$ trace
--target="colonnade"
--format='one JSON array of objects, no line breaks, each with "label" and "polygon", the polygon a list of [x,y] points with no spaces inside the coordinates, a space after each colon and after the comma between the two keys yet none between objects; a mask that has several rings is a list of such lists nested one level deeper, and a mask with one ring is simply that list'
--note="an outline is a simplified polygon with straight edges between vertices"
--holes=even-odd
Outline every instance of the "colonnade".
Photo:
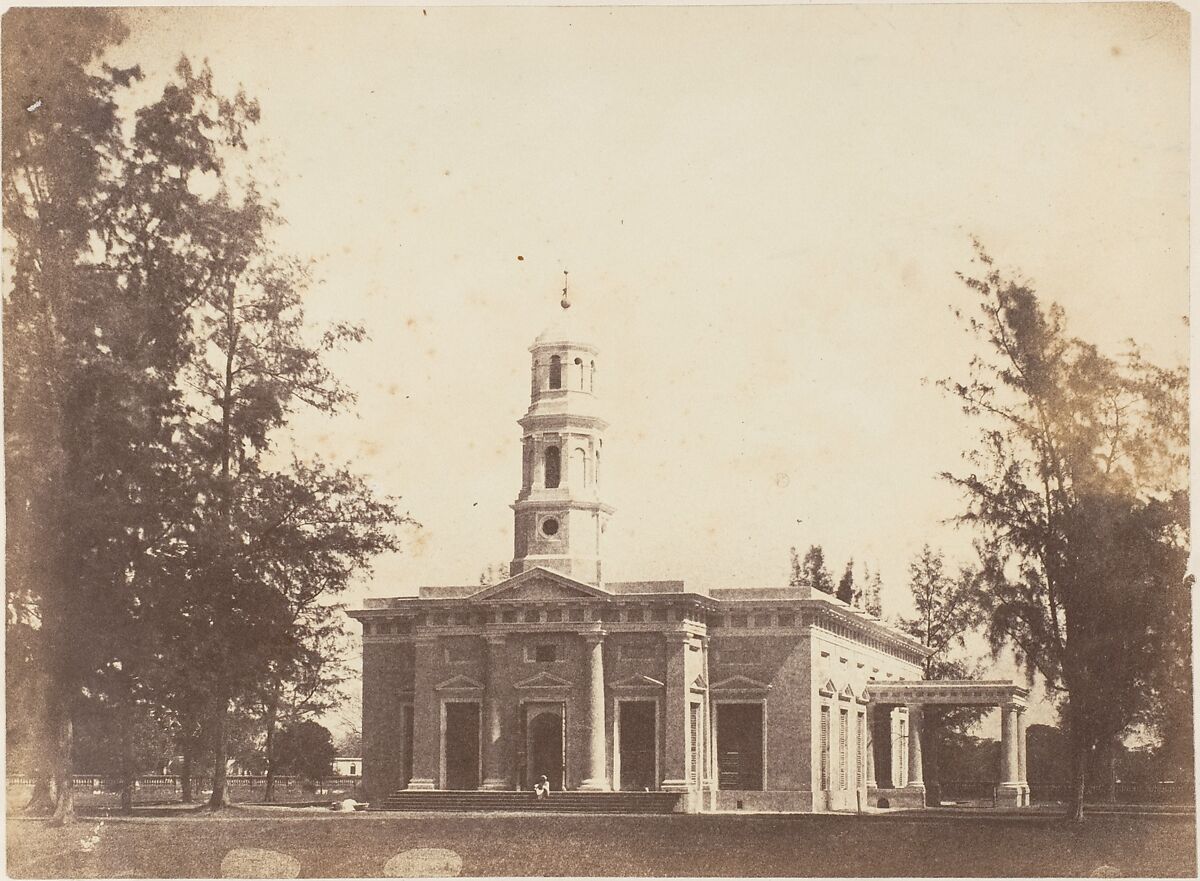
[{"label": "colonnade", "polygon": [[[418,634],[414,639],[412,775],[407,788],[428,791],[444,786],[443,706],[447,699],[480,703],[480,789],[509,790],[519,785],[516,750],[505,730],[519,720],[502,696],[507,633],[483,633],[485,644],[482,684],[444,686],[448,695],[442,695],[437,682],[449,675],[437,652],[437,637]],[[581,773],[573,774],[580,790],[600,791],[612,788],[608,772],[608,727],[604,648],[607,631],[596,629],[575,633],[584,643],[584,675],[566,691],[564,686],[550,686],[552,697],[535,685],[528,689],[531,702],[562,702],[570,718],[563,748],[569,750]],[[692,636],[686,631],[667,632],[667,672],[664,702],[662,788],[669,791],[690,789],[689,762],[692,752],[689,718],[693,702],[687,668],[687,657]],[[518,701],[517,712],[525,712],[522,704]]]},{"label": "colonnade", "polygon": [[[953,706],[957,703],[947,699],[913,701],[900,705],[871,702],[868,706],[868,733],[871,743],[867,751],[867,765],[866,772],[868,789],[899,789],[919,794],[922,800],[925,789],[921,737],[925,705]],[[1029,806],[1029,787],[1027,779],[1025,706],[1015,702],[1001,704],[1001,743],[998,794],[1004,803],[1019,806]],[[886,726],[876,725],[881,713],[891,714],[901,705],[906,711],[907,727],[905,757],[907,775],[898,774],[894,765],[887,780],[876,780],[876,751],[894,758],[891,723]],[[886,742],[874,743],[876,732],[885,734]]]}]

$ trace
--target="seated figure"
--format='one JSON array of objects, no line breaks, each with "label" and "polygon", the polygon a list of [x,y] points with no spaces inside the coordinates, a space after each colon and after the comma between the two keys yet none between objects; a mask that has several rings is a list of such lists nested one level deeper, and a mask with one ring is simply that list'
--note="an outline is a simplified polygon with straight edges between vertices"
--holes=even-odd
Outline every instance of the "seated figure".
[{"label": "seated figure", "polygon": [[537,799],[542,799],[547,797],[550,791],[550,785],[548,779],[545,775],[542,775],[539,780],[535,783],[534,790]]}]

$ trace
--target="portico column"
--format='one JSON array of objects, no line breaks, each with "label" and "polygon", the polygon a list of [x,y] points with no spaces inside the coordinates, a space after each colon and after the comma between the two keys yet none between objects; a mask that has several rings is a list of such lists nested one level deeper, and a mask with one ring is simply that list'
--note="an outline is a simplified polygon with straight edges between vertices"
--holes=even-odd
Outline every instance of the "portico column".
[{"label": "portico column", "polygon": [[412,746],[413,768],[408,790],[431,790],[437,788],[439,777],[441,726],[439,701],[435,687],[440,664],[436,654],[438,646],[436,636],[418,636],[413,640],[414,686],[413,713],[413,742]]},{"label": "portico column", "polygon": [[921,746],[922,708],[920,704],[909,704],[908,709],[908,771],[907,788],[924,789],[922,750]]},{"label": "portico column", "polygon": [[866,742],[863,747],[866,752],[866,779],[865,784],[868,790],[878,788],[875,775],[874,744],[875,738],[874,732],[875,724],[874,708],[872,704],[866,704],[865,730]]},{"label": "portico column", "polygon": [[503,790],[509,788],[509,780],[501,752],[502,736],[502,708],[496,680],[497,672],[502,668],[503,660],[504,634],[487,634],[486,643],[484,698],[483,759],[484,778],[482,788],[490,790]]},{"label": "portico column", "polygon": [[587,661],[588,675],[584,705],[585,751],[584,767],[587,773],[579,788],[583,790],[600,791],[609,789],[606,773],[606,740],[603,647],[605,631],[583,633],[587,648]]},{"label": "portico column", "polygon": [[687,658],[691,637],[688,632],[667,632],[667,666],[663,732],[665,740],[662,788],[666,791],[685,791],[689,790],[688,767],[690,727],[688,718],[690,698],[689,684],[686,676]]},{"label": "portico column", "polygon": [[1027,777],[1027,764],[1026,743],[1027,737],[1025,708],[1019,708],[1017,713],[1018,747],[1018,781],[1022,788],[1022,795],[1021,802],[1022,806],[1028,806],[1030,802],[1030,792]]},{"label": "portico column", "polygon": [[1001,744],[1001,757],[1000,782],[998,788],[998,795],[1002,803],[1011,806],[1021,806],[1023,802],[1023,788],[1020,779],[1020,734],[1019,707],[1014,704],[1002,705]]},{"label": "portico column", "polygon": [[1002,757],[1001,776],[1001,784],[1016,784],[1018,780],[1018,725],[1016,708],[1010,705],[1002,707],[1001,753]]}]

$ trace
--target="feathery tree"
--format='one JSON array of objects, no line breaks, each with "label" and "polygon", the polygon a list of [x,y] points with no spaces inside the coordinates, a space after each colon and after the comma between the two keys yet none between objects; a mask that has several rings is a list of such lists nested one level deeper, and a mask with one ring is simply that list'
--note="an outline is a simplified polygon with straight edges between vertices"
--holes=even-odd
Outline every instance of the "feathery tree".
[{"label": "feathery tree", "polygon": [[[965,657],[966,637],[982,625],[984,619],[978,597],[978,575],[967,568],[954,575],[947,573],[943,554],[926,544],[919,555],[910,563],[910,589],[916,612],[914,617],[899,616],[898,627],[932,650],[922,663],[923,679],[968,679],[980,674],[980,665]],[[946,740],[946,733],[951,731],[962,734],[983,715],[983,711],[972,707],[950,708],[931,706],[924,709],[920,734],[925,765],[925,778],[928,800],[935,805],[940,802],[939,760]]]},{"label": "feathery tree", "polygon": [[808,587],[830,595],[835,593],[834,583],[825,563],[823,549],[820,545],[811,545],[801,560],[796,547],[790,548],[791,570],[790,586]]},{"label": "feathery tree", "polygon": [[193,255],[204,246],[193,233],[193,215],[203,201],[186,186],[192,175],[213,168],[212,153],[167,138],[155,144],[140,123],[130,138],[123,130],[116,98],[141,72],[109,68],[97,61],[104,49],[125,36],[116,13],[77,9],[18,9],[6,14],[3,36],[4,123],[3,144],[4,223],[10,238],[11,283],[4,293],[4,343],[7,532],[7,621],[11,635],[21,628],[38,676],[44,677],[42,742],[49,748],[44,768],[55,779],[55,821],[71,819],[72,726],[88,694],[105,691],[123,705],[133,707],[145,643],[131,639],[130,620],[146,612],[144,591],[159,563],[153,558],[164,537],[162,523],[175,498],[159,486],[169,466],[182,403],[173,379],[190,354],[188,309],[194,295]]},{"label": "feathery tree", "polygon": [[848,605],[856,605],[859,593],[855,586],[853,571],[854,560],[852,559],[847,562],[845,569],[837,587],[836,594],[837,598]]},{"label": "feathery tree", "polygon": [[1187,452],[1186,370],[1160,368],[1148,362],[1133,343],[1121,358],[1111,358],[1086,341],[1068,335],[1060,306],[1044,307],[1030,283],[1001,273],[981,247],[976,248],[983,270],[978,277],[962,276],[979,311],[965,322],[983,350],[971,360],[967,379],[940,383],[981,426],[981,445],[964,454],[972,473],[943,475],[962,490],[968,506],[959,521],[978,530],[983,596],[990,618],[987,633],[995,650],[1010,644],[1031,674],[1037,670],[1060,701],[1072,757],[1071,816],[1082,820],[1088,763],[1097,747],[1118,738],[1161,694],[1175,711],[1190,694],[1190,679],[1181,681],[1180,611],[1191,606],[1185,574],[1188,539],[1186,494]]}]

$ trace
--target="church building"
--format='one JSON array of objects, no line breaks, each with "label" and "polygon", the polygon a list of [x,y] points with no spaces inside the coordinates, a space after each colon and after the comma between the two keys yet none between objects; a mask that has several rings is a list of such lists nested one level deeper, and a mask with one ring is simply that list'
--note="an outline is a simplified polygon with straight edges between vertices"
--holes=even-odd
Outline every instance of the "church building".
[{"label": "church building", "polygon": [[418,595],[371,599],[350,614],[363,625],[363,786],[373,802],[402,790],[529,790],[545,775],[552,790],[661,792],[674,794],[676,811],[733,810],[834,811],[925,803],[919,730],[922,706],[976,704],[1003,708],[1000,791],[1007,804],[1026,805],[1024,717],[1028,691],[1009,682],[921,681],[924,646],[907,635],[832,596],[802,587],[688,589],[683,581],[607,582],[603,568],[604,533],[613,510],[602,501],[604,421],[595,408],[601,354],[578,327],[565,299],[558,319],[532,343],[530,407],[519,423],[522,430],[521,484],[514,504],[514,554],[508,579],[493,585],[420,587]]}]

